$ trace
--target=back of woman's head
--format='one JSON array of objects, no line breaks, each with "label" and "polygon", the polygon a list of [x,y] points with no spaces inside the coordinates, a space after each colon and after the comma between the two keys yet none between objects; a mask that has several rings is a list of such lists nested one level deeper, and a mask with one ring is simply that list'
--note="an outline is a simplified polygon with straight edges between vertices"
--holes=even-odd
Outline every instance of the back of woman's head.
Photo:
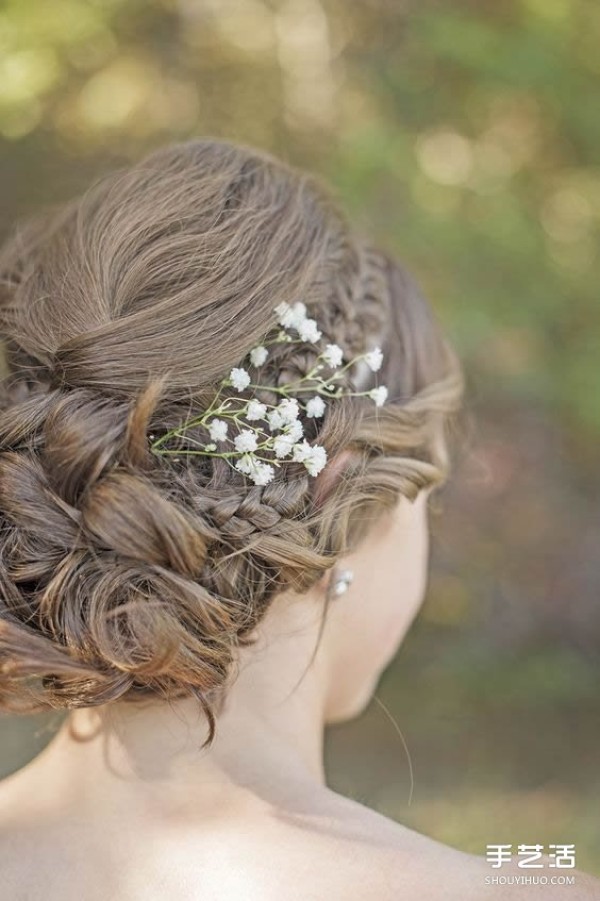
[{"label": "back of woman's head", "polygon": [[[214,728],[214,713],[233,674],[237,648],[247,641],[276,595],[287,589],[303,593],[358,542],[378,513],[444,477],[444,424],[460,399],[460,371],[423,298],[399,264],[354,233],[322,184],[262,152],[220,141],[197,140],[163,149],[134,166],[104,179],[78,199],[16,230],[0,256],[0,333],[5,344],[6,373],[0,388],[0,709],[22,712],[100,705],[115,700],[196,696]],[[378,378],[388,387],[389,401],[379,408],[366,395],[332,398],[321,418],[308,421],[305,435],[325,447],[330,461],[344,449],[344,468],[325,493],[299,461],[282,459],[271,482],[257,486],[221,456],[153,453],[149,440],[206,411],[220,382],[277,324],[276,305],[303,301],[327,341],[339,345],[348,359],[379,344],[385,357]],[[318,351],[309,343],[276,344],[263,368],[262,383],[276,387],[309,372]],[[371,388],[372,373],[357,365],[344,375],[349,388]]]}]

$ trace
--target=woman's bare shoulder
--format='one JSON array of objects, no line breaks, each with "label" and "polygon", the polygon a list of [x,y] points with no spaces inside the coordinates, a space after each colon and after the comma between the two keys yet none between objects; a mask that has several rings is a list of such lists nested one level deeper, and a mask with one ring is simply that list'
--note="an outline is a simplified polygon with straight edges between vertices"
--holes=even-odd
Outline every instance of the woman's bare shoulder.
[{"label": "woman's bare shoulder", "polygon": [[[23,798],[23,783],[0,782],[0,878],[8,897],[25,901],[79,900],[152,901],[169,897],[170,901],[194,901],[202,897],[256,901],[333,901],[363,901],[364,897],[378,901],[440,901],[526,898],[500,886],[486,887],[485,877],[490,871],[484,860],[451,848],[407,828],[350,799],[327,790],[305,805],[270,810],[268,815],[249,822],[177,833],[140,831],[115,823],[112,830],[90,818],[54,819],[47,810],[36,820],[33,799]],[[569,893],[570,901],[589,901],[599,897],[583,887],[584,894]],[[528,885],[527,900],[538,896]]]},{"label": "woman's bare shoulder", "polygon": [[342,870],[357,897],[363,897],[387,899],[418,899],[422,901],[431,901],[460,899],[481,901],[484,896],[481,891],[485,863],[482,859],[450,847],[413,830],[358,802],[332,792],[328,792],[328,802],[331,812],[330,820],[325,810],[309,815],[315,833],[323,838],[323,868],[327,870],[327,862],[332,860],[345,861]]},{"label": "woman's bare shoulder", "polygon": [[273,832],[254,828],[253,838],[235,832],[231,835],[186,837],[176,850],[170,842],[154,842],[155,854],[152,860],[144,853],[133,852],[125,865],[113,846],[96,846],[92,857],[87,855],[92,843],[82,834],[78,848],[72,830],[54,830],[52,836],[40,828],[11,830],[3,815],[0,827],[0,880],[8,897],[25,901],[102,901],[157,901],[166,897],[173,901],[194,901],[206,897],[218,897],[224,901],[282,901],[364,901],[365,897],[377,901],[463,899],[482,899],[474,878],[467,894],[466,870],[460,873],[456,864],[429,857],[429,852],[421,848],[409,853],[399,837],[395,847],[390,833],[383,842],[372,829],[370,839],[331,833],[331,824],[324,825],[322,834],[314,823],[301,835],[290,835],[288,828]]},{"label": "woman's bare shoulder", "polygon": [[[395,901],[399,899],[453,899],[452,886],[462,861],[467,870],[470,858],[420,836],[359,804],[327,790],[299,807],[273,808],[250,822],[178,833],[177,835],[140,832],[137,842],[131,830],[123,826],[112,830],[86,819],[70,822],[46,813],[36,816],[35,799],[24,796],[24,781],[0,782],[0,878],[8,897],[28,901],[80,900],[94,901],[110,897],[115,901],[151,901],[169,896],[170,901],[190,901],[204,897],[255,901],[331,901],[338,898],[347,901]],[[456,899],[479,898],[474,880],[472,896],[456,886]]]},{"label": "woman's bare shoulder", "polygon": [[[353,830],[362,848],[371,847],[366,853],[370,868],[379,870],[384,885],[388,887],[382,898],[418,899],[422,901],[432,901],[460,899],[478,901],[534,901],[539,898],[562,901],[600,901],[600,880],[584,872],[568,870],[574,882],[568,884],[544,882],[534,884],[526,879],[531,871],[519,869],[516,862],[502,867],[501,874],[507,879],[497,880],[498,870],[491,867],[484,857],[465,853],[406,827],[359,803],[338,795],[335,802],[339,809],[344,829]],[[546,857],[544,872],[549,879],[558,872],[548,867],[550,861]]]}]

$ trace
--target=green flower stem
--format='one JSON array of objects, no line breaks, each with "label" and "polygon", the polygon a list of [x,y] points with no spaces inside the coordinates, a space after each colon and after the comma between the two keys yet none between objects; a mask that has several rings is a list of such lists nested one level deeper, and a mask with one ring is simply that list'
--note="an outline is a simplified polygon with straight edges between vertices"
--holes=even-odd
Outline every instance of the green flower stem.
[{"label": "green flower stem", "polygon": [[[326,382],[320,378],[317,385],[298,387],[299,388],[294,387],[296,383],[290,383],[287,385],[279,388],[269,386],[268,390],[287,397],[290,390],[292,390],[296,393],[301,392],[322,393],[324,390],[327,396],[327,392],[325,386]],[[266,386],[252,384],[247,387],[266,389]]]}]

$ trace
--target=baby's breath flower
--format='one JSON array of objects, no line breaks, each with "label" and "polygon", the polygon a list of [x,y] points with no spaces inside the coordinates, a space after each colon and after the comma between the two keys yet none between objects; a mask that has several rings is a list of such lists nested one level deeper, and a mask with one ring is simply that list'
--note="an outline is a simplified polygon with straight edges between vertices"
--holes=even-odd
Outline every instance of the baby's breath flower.
[{"label": "baby's breath flower", "polygon": [[277,408],[268,413],[266,418],[269,425],[270,430],[274,431],[282,428],[285,423],[285,421],[283,417]]},{"label": "baby's breath flower", "polygon": [[273,441],[273,449],[277,458],[283,458],[291,454],[295,444],[296,439],[292,435],[283,434],[275,437]]},{"label": "baby's breath flower", "polygon": [[286,302],[280,302],[274,309],[278,317],[278,321],[279,323],[284,316],[290,309],[290,305]]},{"label": "baby's breath flower", "polygon": [[247,429],[242,431],[234,438],[234,444],[237,451],[242,452],[251,452],[257,449],[257,438],[253,431]]},{"label": "baby's breath flower", "polygon": [[218,446],[214,443],[209,443],[204,445],[204,449],[209,452],[211,452],[216,451],[217,447]]},{"label": "baby's breath flower", "polygon": [[285,398],[278,404],[277,409],[284,423],[291,423],[297,420],[300,412],[298,400],[295,398]]},{"label": "baby's breath flower", "polygon": [[328,344],[322,356],[325,361],[330,367],[334,368],[341,365],[343,357],[343,349],[336,344]]},{"label": "baby's breath flower", "polygon": [[266,405],[255,400],[251,400],[248,405],[246,413],[246,418],[251,421],[259,420],[265,417],[267,408]]},{"label": "baby's breath flower", "polygon": [[311,318],[307,318],[307,309],[304,303],[296,302],[291,306],[284,301],[274,309],[278,316],[278,322],[285,328],[294,328],[299,334],[301,340],[312,343],[316,343],[320,338],[322,333],[319,331],[317,321]]},{"label": "baby's breath flower", "polygon": [[250,476],[256,485],[263,486],[269,483],[273,479],[275,471],[272,465],[258,461],[254,470],[250,475]]},{"label": "baby's breath flower", "polygon": [[284,432],[286,436],[291,438],[295,442],[299,441],[302,437],[304,432],[303,425],[299,419],[284,425]]},{"label": "baby's breath flower", "polygon": [[216,418],[208,423],[209,434],[213,441],[223,441],[227,439],[228,424],[223,420]]},{"label": "baby's breath flower", "polygon": [[325,409],[325,404],[323,400],[320,396],[314,396],[308,400],[306,407],[306,412],[308,417],[318,418],[323,416]]},{"label": "baby's breath flower", "polygon": [[269,464],[264,463],[258,460],[249,453],[244,453],[235,464],[236,469],[249,477],[256,485],[264,485],[271,481],[274,475],[274,468]]},{"label": "baby's breath flower", "polygon": [[250,474],[254,466],[254,462],[253,457],[248,453],[244,453],[236,462],[234,467],[244,474]]},{"label": "baby's breath flower", "polygon": [[253,366],[258,367],[262,365],[266,360],[268,356],[268,351],[266,347],[261,345],[256,347],[250,351],[250,358]]},{"label": "baby's breath flower", "polygon": [[387,387],[382,385],[372,389],[368,395],[371,399],[373,399],[378,407],[383,405],[388,395],[388,391]]},{"label": "baby's breath flower", "polygon": [[382,364],[383,360],[383,354],[380,348],[378,346],[365,355],[365,360],[370,369],[375,372],[379,370]]},{"label": "baby's breath flower", "polygon": [[306,439],[301,443],[295,445],[293,452],[293,457],[294,461],[303,462],[311,455],[312,447]]},{"label": "baby's breath flower", "polygon": [[230,379],[233,385],[238,391],[242,391],[247,388],[251,381],[250,374],[243,368],[235,367],[231,369],[230,375]]},{"label": "baby's breath flower", "polygon": [[290,319],[291,313],[292,313],[290,305],[286,302],[282,302],[276,306],[274,310],[277,315],[277,320],[279,324],[286,328],[291,324]]},{"label": "baby's breath flower", "polygon": [[311,476],[315,477],[319,474],[326,464],[327,460],[327,454],[325,448],[319,445],[316,445],[311,448],[311,453],[308,458],[304,460],[304,465]]},{"label": "baby's breath flower", "polygon": [[294,328],[298,330],[301,325],[304,321],[306,317],[306,307],[302,302],[297,302],[292,306],[285,302],[281,302],[274,310],[278,315],[278,322],[285,328]]},{"label": "baby's breath flower", "polygon": [[318,329],[316,320],[307,318],[298,324],[297,328],[301,340],[310,343],[316,343],[321,337],[322,333]]},{"label": "baby's breath flower", "polygon": [[319,445],[311,446],[305,439],[302,444],[298,444],[294,447],[293,454],[294,461],[303,462],[310,475],[316,476],[325,466],[327,459],[326,449]]}]

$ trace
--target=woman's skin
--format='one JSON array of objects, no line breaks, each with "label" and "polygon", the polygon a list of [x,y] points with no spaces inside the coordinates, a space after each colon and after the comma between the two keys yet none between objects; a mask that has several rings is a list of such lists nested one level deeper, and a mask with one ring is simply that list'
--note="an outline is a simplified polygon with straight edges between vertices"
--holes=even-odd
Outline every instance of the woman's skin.
[{"label": "woman's skin", "polygon": [[[367,706],[383,669],[391,660],[423,601],[428,557],[427,494],[423,491],[413,504],[403,499],[372,528],[367,539],[341,564],[355,573],[349,592],[332,601],[316,656],[311,665],[329,574],[308,594],[278,596],[258,631],[259,643],[242,651],[238,676],[229,693],[226,709],[218,719],[216,739],[210,750],[197,750],[206,736],[206,724],[193,701],[151,702],[139,709],[123,703],[72,711],[46,749],[24,768],[0,783],[0,881],[8,899],[59,901],[209,901],[334,901],[523,898],[599,899],[599,882],[577,872],[575,886],[486,886],[484,877],[497,874],[484,859],[461,853],[420,835],[327,788],[323,765],[323,726],[353,717]],[[483,841],[495,840],[492,823]],[[526,872],[505,866],[501,874]]]}]

